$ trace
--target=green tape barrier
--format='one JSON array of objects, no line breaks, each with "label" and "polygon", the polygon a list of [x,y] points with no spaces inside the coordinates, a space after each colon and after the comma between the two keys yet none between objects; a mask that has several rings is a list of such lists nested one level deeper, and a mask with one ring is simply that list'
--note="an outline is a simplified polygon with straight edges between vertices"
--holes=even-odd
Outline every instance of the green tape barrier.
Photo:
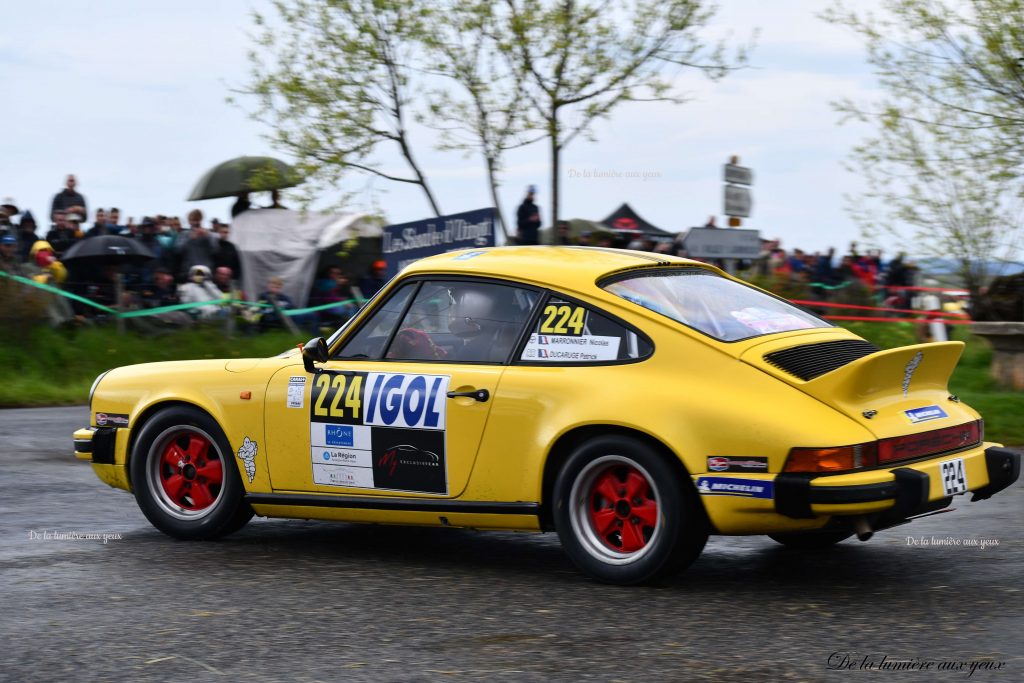
[{"label": "green tape barrier", "polygon": [[836,290],[844,288],[849,286],[853,283],[851,281],[847,281],[837,285],[829,285],[822,283],[814,282],[816,283],[810,283],[810,286],[828,290]]},{"label": "green tape barrier", "polygon": [[[272,304],[260,302],[254,302],[231,298],[202,302],[195,302],[176,304],[148,309],[141,309],[121,312],[82,296],[69,292],[48,284],[40,283],[28,278],[0,271],[0,277],[4,277],[14,281],[88,305],[111,315],[122,318],[148,317],[168,312],[186,310],[213,305],[236,305],[263,308],[272,308]],[[299,309],[289,309],[281,312],[290,317],[329,309],[350,304],[362,305],[366,299],[352,299],[345,300]]]},{"label": "green tape barrier", "polygon": [[[362,305],[366,299],[351,299],[345,300],[299,309],[288,309],[281,312],[290,317],[329,309],[350,304]],[[260,304],[266,306],[270,304]]]},{"label": "green tape barrier", "polygon": [[8,278],[14,281],[71,299],[93,307],[108,313],[117,314],[116,310],[83,297],[60,289],[51,285],[37,282],[29,278],[10,274],[4,271],[0,271],[0,276]]}]

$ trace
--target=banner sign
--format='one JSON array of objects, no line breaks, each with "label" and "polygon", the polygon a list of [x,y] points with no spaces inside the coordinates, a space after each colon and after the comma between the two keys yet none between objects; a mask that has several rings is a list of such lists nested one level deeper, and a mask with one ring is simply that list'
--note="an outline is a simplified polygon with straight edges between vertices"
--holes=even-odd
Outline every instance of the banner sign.
[{"label": "banner sign", "polygon": [[495,246],[496,212],[493,207],[406,223],[384,226],[382,238],[383,255],[387,265],[387,278],[393,277],[407,265],[422,258],[446,252],[469,248]]},{"label": "banner sign", "polygon": [[696,258],[751,259],[757,258],[761,250],[759,231],[753,230],[706,228],[690,228],[684,242],[684,247],[688,255]]}]

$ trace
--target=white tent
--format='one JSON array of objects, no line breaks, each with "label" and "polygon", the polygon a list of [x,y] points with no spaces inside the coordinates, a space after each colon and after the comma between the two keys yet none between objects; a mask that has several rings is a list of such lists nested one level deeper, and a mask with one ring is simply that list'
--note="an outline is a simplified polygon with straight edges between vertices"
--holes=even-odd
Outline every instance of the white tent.
[{"label": "white tent", "polygon": [[382,231],[379,221],[365,214],[341,214],[301,213],[285,209],[258,209],[244,212],[235,217],[232,224],[231,240],[239,250],[243,273],[242,287],[249,297],[254,298],[267,289],[268,280],[275,275],[284,280],[283,290],[292,300],[296,307],[304,307],[315,276],[320,252],[324,249],[353,237],[379,237]]}]

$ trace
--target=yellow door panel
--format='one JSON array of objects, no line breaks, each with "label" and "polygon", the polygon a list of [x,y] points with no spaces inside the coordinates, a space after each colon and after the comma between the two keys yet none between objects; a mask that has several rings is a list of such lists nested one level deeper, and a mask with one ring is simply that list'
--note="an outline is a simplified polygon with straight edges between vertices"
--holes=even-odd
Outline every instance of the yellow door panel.
[{"label": "yellow door panel", "polygon": [[[311,375],[297,365],[275,374],[267,388],[266,411],[268,458],[274,490],[399,496],[428,495],[453,498],[463,492],[473,465],[503,367],[463,364],[331,361]],[[448,398],[449,393],[470,394]]]}]

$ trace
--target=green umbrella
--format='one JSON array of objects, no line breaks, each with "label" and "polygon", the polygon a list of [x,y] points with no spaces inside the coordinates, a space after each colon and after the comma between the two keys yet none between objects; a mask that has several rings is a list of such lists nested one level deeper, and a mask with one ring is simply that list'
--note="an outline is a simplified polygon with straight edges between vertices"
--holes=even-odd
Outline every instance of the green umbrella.
[{"label": "green umbrella", "polygon": [[257,157],[243,156],[219,164],[208,171],[197,183],[188,197],[188,201],[218,198],[234,196],[242,192],[257,191],[265,191],[296,186],[303,180],[293,167],[279,160],[269,157]]}]

